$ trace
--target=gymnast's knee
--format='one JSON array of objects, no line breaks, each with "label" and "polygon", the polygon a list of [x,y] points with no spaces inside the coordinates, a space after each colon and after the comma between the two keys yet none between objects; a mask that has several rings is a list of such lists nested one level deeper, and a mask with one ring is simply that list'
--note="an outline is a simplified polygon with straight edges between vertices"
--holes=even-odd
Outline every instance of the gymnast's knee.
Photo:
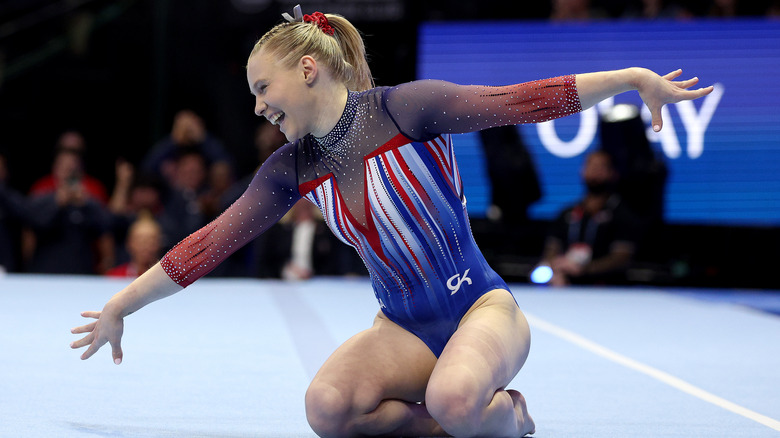
[{"label": "gymnast's knee", "polygon": [[308,422],[317,435],[321,437],[329,437],[333,436],[344,437],[360,435],[360,431],[355,429],[358,418],[373,411],[381,401],[381,394],[374,388],[363,385],[359,388],[340,388],[331,384],[315,380],[308,388],[305,399],[307,418]]},{"label": "gymnast's knee", "polygon": [[320,437],[330,437],[347,436],[348,434],[346,429],[352,409],[349,397],[340,389],[328,384],[315,381],[309,387],[306,393],[305,402],[307,419],[313,431]]},{"label": "gymnast's knee", "polygon": [[458,436],[474,436],[478,434],[485,406],[479,403],[479,397],[475,397],[473,392],[461,385],[454,384],[450,385],[441,385],[429,386],[426,392],[426,406],[429,413],[445,431]]}]

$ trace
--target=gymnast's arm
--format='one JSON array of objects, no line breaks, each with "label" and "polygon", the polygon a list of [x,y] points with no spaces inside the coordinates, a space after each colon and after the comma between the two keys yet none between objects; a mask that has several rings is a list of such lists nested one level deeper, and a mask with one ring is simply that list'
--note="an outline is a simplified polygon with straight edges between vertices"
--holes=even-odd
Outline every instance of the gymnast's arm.
[{"label": "gymnast's arm", "polygon": [[697,78],[678,82],[672,81],[682,73],[678,70],[662,77],[649,70],[641,68],[630,68],[621,70],[571,75],[504,86],[458,85],[444,81],[432,80],[415,81],[387,89],[383,102],[400,131],[413,140],[427,140],[443,133],[466,133],[499,126],[527,123],[538,123],[569,115],[586,109],[607,98],[629,90],[637,90],[653,115],[653,126],[658,131],[662,125],[660,108],[665,104],[701,97],[712,91],[712,87],[690,90],[686,89],[699,82]]},{"label": "gymnast's arm", "polygon": [[123,331],[123,318],[150,303],[178,292],[213,269],[224,259],[274,224],[301,198],[297,185],[297,173],[295,167],[295,144],[287,144],[274,153],[262,166],[242,196],[216,219],[180,242],[173,248],[156,264],[109,300],[101,312],[91,311],[81,313],[84,317],[97,319],[92,323],[72,329],[72,333],[88,333],[85,337],[71,343],[72,348],[90,347],[82,354],[81,359],[88,359],[107,342],[111,345],[114,362],[118,364],[122,361],[121,339]]}]

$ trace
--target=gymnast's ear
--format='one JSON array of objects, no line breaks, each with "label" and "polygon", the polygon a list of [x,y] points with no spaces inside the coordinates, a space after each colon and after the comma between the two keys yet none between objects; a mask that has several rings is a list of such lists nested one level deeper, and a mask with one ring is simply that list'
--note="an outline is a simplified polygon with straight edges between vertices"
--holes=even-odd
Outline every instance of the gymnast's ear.
[{"label": "gymnast's ear", "polygon": [[314,83],[315,79],[317,78],[319,67],[316,61],[312,56],[308,55],[304,55],[299,62],[300,71],[302,72],[305,82],[310,85]]}]

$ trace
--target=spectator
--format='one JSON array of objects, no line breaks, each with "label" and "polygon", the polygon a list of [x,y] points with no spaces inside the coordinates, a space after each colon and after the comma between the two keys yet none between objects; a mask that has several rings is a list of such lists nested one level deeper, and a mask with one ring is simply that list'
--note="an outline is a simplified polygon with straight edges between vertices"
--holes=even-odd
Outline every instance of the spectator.
[{"label": "spectator", "polygon": [[208,219],[201,203],[200,197],[207,189],[207,166],[206,161],[202,154],[195,148],[181,148],[177,151],[177,155],[171,175],[171,183],[165,195],[164,208],[165,212],[161,220],[165,236],[165,249],[169,248],[194,231],[206,224]]},{"label": "spectator", "polygon": [[224,162],[232,167],[234,163],[232,158],[220,140],[211,135],[206,129],[204,122],[196,113],[190,110],[182,110],[175,115],[171,131],[169,135],[158,142],[146,156],[142,162],[141,169],[143,173],[161,177],[170,183],[173,182],[178,152],[182,148],[196,149],[204,158],[208,167],[216,163]]},{"label": "spectator", "polygon": [[135,172],[133,164],[121,159],[116,162],[115,169],[115,182],[114,189],[108,204],[109,209],[113,214],[124,215],[130,212],[130,196]]},{"label": "spectator", "polygon": [[20,243],[18,238],[20,234],[21,227],[25,220],[25,207],[26,201],[23,195],[9,187],[7,183],[8,177],[8,171],[5,156],[0,151],[0,273],[12,271],[16,271],[20,268],[19,257],[19,253]]},{"label": "spectator", "polygon": [[133,278],[142,274],[159,260],[162,248],[162,230],[159,224],[148,211],[144,211],[133,223],[130,227],[126,239],[125,246],[130,257],[128,262],[115,267],[107,271],[105,275],[116,277],[129,277]]},{"label": "spectator", "polygon": [[59,150],[55,158],[52,171],[53,180],[51,187],[39,187],[31,192],[29,206],[32,213],[28,215],[28,222],[33,232],[27,234],[25,252],[30,259],[30,272],[46,273],[91,274],[104,271],[113,265],[113,240],[108,232],[108,220],[107,211],[96,195],[88,188],[82,169],[81,154],[71,149],[65,148]]},{"label": "spectator", "polygon": [[[71,130],[61,134],[57,141],[55,148],[55,159],[52,170],[52,173],[37,180],[30,188],[30,194],[33,196],[49,193],[55,191],[58,183],[63,179],[55,173],[69,164],[62,163],[58,160],[70,161],[74,161],[73,155],[78,157],[78,169],[70,176],[74,178],[78,178],[80,184],[87,194],[103,205],[107,204],[108,200],[107,191],[104,184],[97,179],[87,174],[83,168],[83,158],[86,152],[86,144],[84,138],[80,132]],[[59,153],[63,151],[73,152],[71,155]]]},{"label": "spectator", "polygon": [[159,218],[164,212],[163,199],[163,184],[154,177],[146,175],[136,175],[132,164],[124,161],[117,162],[116,185],[109,204],[110,211],[115,215],[132,217],[131,223],[141,211],[149,211],[155,218]]},{"label": "spectator", "polygon": [[545,246],[542,264],[551,267],[553,272],[551,283],[556,286],[563,286],[573,283],[611,283],[624,281],[625,271],[631,261],[641,234],[636,216],[627,208],[615,192],[618,176],[609,154],[603,151],[596,151],[587,156],[582,171],[582,178],[587,190],[583,199],[573,206],[564,210],[554,224]]},{"label": "spectator", "polygon": [[116,248],[116,263],[126,263],[129,259],[125,244],[128,238],[129,227],[139,218],[140,213],[146,212],[156,221],[162,220],[166,217],[162,198],[162,184],[152,177],[141,175],[136,177],[133,165],[127,161],[119,160],[116,165],[116,177],[115,184],[109,204],[111,230]]}]

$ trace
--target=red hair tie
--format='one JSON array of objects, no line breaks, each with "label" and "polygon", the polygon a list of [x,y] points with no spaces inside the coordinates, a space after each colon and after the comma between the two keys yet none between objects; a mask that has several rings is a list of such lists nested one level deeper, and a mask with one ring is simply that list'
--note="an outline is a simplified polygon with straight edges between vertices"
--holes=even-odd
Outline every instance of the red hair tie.
[{"label": "red hair tie", "polygon": [[303,22],[310,22],[316,24],[324,33],[328,35],[333,36],[335,32],[334,28],[330,25],[327,18],[323,13],[319,12],[315,12],[311,14],[312,15],[307,14],[303,16]]}]

